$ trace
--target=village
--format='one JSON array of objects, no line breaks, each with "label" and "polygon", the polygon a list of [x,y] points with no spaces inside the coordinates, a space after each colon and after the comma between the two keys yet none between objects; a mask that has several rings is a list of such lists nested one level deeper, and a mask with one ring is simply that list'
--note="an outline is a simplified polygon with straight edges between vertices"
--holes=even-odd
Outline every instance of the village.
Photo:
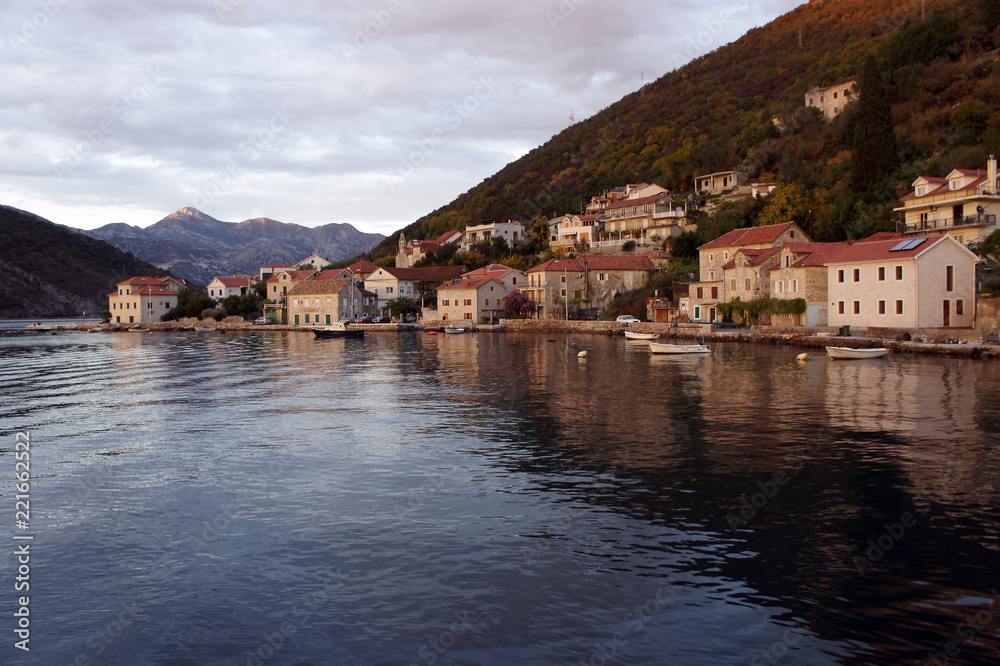
[{"label": "village", "polygon": [[[669,294],[655,294],[647,300],[645,320],[656,323],[698,325],[708,332],[717,326],[759,323],[788,327],[826,327],[872,331],[932,329],[971,329],[977,324],[977,246],[995,229],[1000,202],[996,159],[991,158],[985,171],[955,169],[945,178],[920,177],[899,203],[897,229],[854,241],[815,243],[796,222],[736,229],[698,247],[699,271]],[[687,201],[675,201],[667,190],[654,184],[633,184],[607,190],[593,198],[582,215],[568,214],[549,220],[547,242],[553,257],[523,271],[494,262],[472,271],[463,266],[425,266],[423,260],[450,245],[454,251],[467,251],[478,243],[502,240],[506,247],[517,248],[530,233],[520,221],[484,222],[431,239],[400,239],[394,266],[382,266],[362,259],[342,268],[330,268],[331,262],[314,254],[295,264],[263,266],[257,275],[218,276],[205,287],[212,302],[257,292],[266,295],[260,323],[310,327],[342,322],[407,321],[469,326],[500,323],[515,317],[539,320],[595,319],[617,295],[641,288],[670,264],[672,240],[692,227]],[[158,322],[177,305],[179,293],[190,286],[178,279],[137,276],[121,282],[108,297],[111,324],[128,326]],[[699,176],[698,186],[711,205],[741,197],[766,196],[768,183],[748,183],[744,174],[733,171]]]}]

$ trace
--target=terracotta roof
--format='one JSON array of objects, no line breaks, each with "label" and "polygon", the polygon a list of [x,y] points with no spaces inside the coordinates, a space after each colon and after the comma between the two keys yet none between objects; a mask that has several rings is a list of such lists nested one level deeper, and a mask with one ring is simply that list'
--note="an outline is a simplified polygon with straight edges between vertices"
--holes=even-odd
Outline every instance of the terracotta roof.
[{"label": "terracotta roof", "polygon": [[360,260],[347,267],[355,274],[360,273],[368,274],[374,272],[380,268],[379,266],[369,261],[364,260]]},{"label": "terracotta roof", "polygon": [[368,291],[362,288],[360,290],[362,296],[365,297],[377,297],[377,294],[373,292]]},{"label": "terracotta roof", "polygon": [[845,245],[841,251],[827,261],[827,265],[873,261],[888,261],[914,258],[939,243],[947,239],[948,235],[940,235],[925,238],[927,239],[914,248],[907,250],[889,251],[903,241],[897,239],[869,242],[861,241]]},{"label": "terracotta roof", "polygon": [[[792,263],[792,268],[825,266],[831,259],[839,254],[850,243],[842,242],[834,243],[788,243],[783,246],[796,254],[805,254]],[[769,270],[779,270],[783,267],[779,264],[774,266]]]},{"label": "terracotta roof", "polygon": [[465,276],[461,276],[463,277],[444,284],[438,287],[438,291],[443,290],[476,289],[485,284],[491,282],[495,282],[502,287],[502,284],[494,278],[490,277],[474,277],[469,279]]},{"label": "terracotta roof", "polygon": [[348,269],[341,268],[343,269],[330,269],[321,271],[309,279],[313,281],[318,280],[328,280],[339,279],[336,277],[345,271],[351,272]]},{"label": "terracotta roof", "polygon": [[861,240],[864,241],[869,241],[886,240],[897,239],[901,240],[905,237],[904,234],[896,232],[878,232]]},{"label": "terracotta roof", "polygon": [[158,286],[144,286],[136,292],[132,292],[141,295],[166,296],[178,296],[177,292],[172,291]]},{"label": "terracotta roof", "polygon": [[310,280],[301,282],[297,284],[288,292],[287,296],[306,295],[317,295],[338,294],[347,286],[354,282],[350,279],[340,279],[336,280]]},{"label": "terracotta roof", "polygon": [[564,271],[571,272],[579,272],[583,271],[583,267],[581,263],[575,259],[553,259],[533,267],[529,268],[528,273],[537,272],[560,272]]},{"label": "terracotta roof", "polygon": [[[760,265],[768,259],[781,251],[781,247],[771,247],[773,248],[752,249],[748,248],[739,250],[736,252],[750,258],[749,263],[751,267]],[[731,260],[722,266],[723,269],[736,268],[736,256]]]},{"label": "terracotta roof", "polygon": [[285,269],[290,268],[295,264],[272,264],[264,267],[264,268],[281,269]]},{"label": "terracotta roof", "polygon": [[490,264],[486,266],[464,274],[462,277],[485,276],[499,276],[508,275],[511,271],[520,275],[524,275],[526,274],[522,271],[498,264]]},{"label": "terracotta roof", "polygon": [[586,259],[586,265],[591,270],[628,270],[639,271],[652,270],[654,267],[648,256],[589,255]]},{"label": "terracotta roof", "polygon": [[661,200],[669,196],[665,193],[661,193],[636,199],[623,199],[607,205],[606,210],[646,204]]},{"label": "terracotta roof", "polygon": [[[902,201],[933,196],[950,192],[959,192],[967,190],[976,189],[987,180],[987,176],[981,176],[974,181],[962,187],[953,190],[949,188],[947,179],[936,179],[924,178],[927,180],[941,181],[943,184],[936,188],[929,191],[918,198],[915,191],[911,192],[899,199]],[[969,172],[964,175],[977,175],[977,172]]]},{"label": "terracotta roof", "polygon": [[267,283],[280,281],[280,275],[283,273],[287,273],[292,280],[305,280],[316,272],[312,270],[282,270],[266,280]]},{"label": "terracotta roof", "polygon": [[135,276],[127,280],[117,283],[120,285],[159,285],[163,282],[165,278],[159,278],[148,276]]},{"label": "terracotta roof", "polygon": [[211,282],[219,281],[226,287],[250,287],[250,282],[249,278],[241,277],[215,277]]},{"label": "terracotta roof", "polygon": [[403,280],[420,281],[442,281],[456,278],[464,272],[465,266],[441,266],[439,267],[407,268],[385,267],[376,267],[376,270],[383,270],[397,279]]},{"label": "terracotta roof", "polygon": [[782,224],[736,229],[725,234],[714,240],[699,247],[699,250],[767,243],[771,243],[795,224],[793,221]]}]

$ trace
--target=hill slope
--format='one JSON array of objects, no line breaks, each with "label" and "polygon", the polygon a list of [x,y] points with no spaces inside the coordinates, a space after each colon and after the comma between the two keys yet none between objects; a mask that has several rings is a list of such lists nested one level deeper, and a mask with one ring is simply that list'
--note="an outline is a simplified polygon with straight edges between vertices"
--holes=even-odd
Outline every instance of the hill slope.
[{"label": "hill slope", "polygon": [[107,241],[113,245],[197,284],[207,284],[213,277],[243,273],[256,274],[262,265],[296,263],[313,252],[334,262],[368,251],[384,238],[382,234],[362,233],[349,224],[330,224],[313,228],[261,218],[235,223],[220,221],[192,208],[182,208],[147,228],[119,224],[110,224],[84,233]]},{"label": "hill slope", "polygon": [[141,261],[101,240],[94,239],[76,230],[61,226],[27,212],[0,204],[0,301],[0,317],[9,318],[60,316],[77,316],[85,311],[92,315],[108,308],[107,293],[113,291],[116,283],[133,275],[142,274],[159,276],[167,273],[154,266]]},{"label": "hill slope", "polygon": [[[408,237],[428,238],[482,219],[530,219],[580,211],[582,204],[604,189],[630,182],[655,182],[678,192],[692,192],[694,175],[738,168],[758,179],[793,184],[802,199],[799,206],[805,224],[818,239],[844,238],[855,225],[890,224],[892,195],[886,187],[874,213],[871,200],[861,202],[849,188],[853,120],[849,112],[829,124],[802,106],[805,91],[859,72],[865,54],[875,54],[886,79],[902,161],[894,182],[908,183],[921,173],[938,171],[943,176],[949,167],[984,168],[987,154],[1000,151],[1000,77],[993,49],[1000,45],[1000,35],[995,35],[1000,13],[998,0],[927,0],[922,15],[920,2],[900,3],[889,0],[814,0],[665,76],[587,119],[570,127],[451,202],[400,231]],[[380,245],[375,256],[393,253],[399,231]],[[777,116],[786,129],[780,131],[772,119]]]}]

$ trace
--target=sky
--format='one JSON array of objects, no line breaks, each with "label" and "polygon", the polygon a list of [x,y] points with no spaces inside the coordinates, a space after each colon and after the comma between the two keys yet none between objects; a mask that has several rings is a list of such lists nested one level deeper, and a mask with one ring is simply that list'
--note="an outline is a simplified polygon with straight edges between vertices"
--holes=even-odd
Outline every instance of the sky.
[{"label": "sky", "polygon": [[145,228],[182,207],[192,207],[225,222],[264,217],[310,226],[338,222],[387,235],[450,201],[568,127],[594,114],[651,81],[802,4],[801,0],[704,0],[699,2],[624,0],[372,0],[5,0],[0,7],[0,201],[65,225],[88,229],[119,221]]}]

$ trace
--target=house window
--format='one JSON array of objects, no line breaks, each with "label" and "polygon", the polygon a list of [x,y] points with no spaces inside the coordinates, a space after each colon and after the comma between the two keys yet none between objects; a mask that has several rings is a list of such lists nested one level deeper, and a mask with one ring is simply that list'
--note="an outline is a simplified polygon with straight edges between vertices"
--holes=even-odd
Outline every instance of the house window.
[{"label": "house window", "polygon": [[895,269],[895,279],[898,280],[902,280],[903,278],[903,267],[901,266],[896,266]]},{"label": "house window", "polygon": [[736,291],[737,286],[736,285],[737,281],[736,278],[732,278],[731,281],[731,289],[732,291]]},{"label": "house window", "polygon": [[790,267],[790,259],[791,259],[790,255],[786,255],[785,258],[785,268]]},{"label": "house window", "polygon": [[853,271],[853,276],[854,282],[860,282],[860,269],[856,267]]},{"label": "house window", "polygon": [[443,301],[443,305],[444,307],[448,307],[449,305],[449,301],[448,299],[444,299]]},{"label": "house window", "polygon": [[953,291],[954,283],[954,266],[946,266],[946,291],[950,292]]},{"label": "house window", "polygon": [[727,250],[724,254],[725,261],[729,259],[729,254]]},{"label": "house window", "polygon": [[699,320],[700,318],[700,306],[696,306],[694,309],[694,316],[695,320]]},{"label": "house window", "polygon": [[878,314],[882,315],[886,314],[886,301],[884,300],[879,300],[878,303]]},{"label": "house window", "polygon": [[448,313],[443,313],[442,318],[443,320],[447,320],[448,318]]},{"label": "house window", "polygon": [[565,283],[566,281],[566,276],[564,275],[562,276],[560,276],[560,281],[561,283]]},{"label": "house window", "polygon": [[792,281],[793,285],[793,292],[797,293],[798,291],[798,283],[797,279]]},{"label": "house window", "polygon": [[842,270],[838,270],[838,282],[842,284],[845,280],[845,271],[841,269]]},{"label": "house window", "polygon": [[881,281],[885,281],[885,267],[879,267],[878,270],[878,280]]},{"label": "house window", "polygon": [[860,301],[855,301],[853,302],[854,308],[854,314],[856,315],[860,314]]},{"label": "house window", "polygon": [[710,280],[714,281],[714,271],[710,271]]},{"label": "house window", "polygon": [[473,305],[472,304],[472,300],[470,299],[465,299],[464,301],[464,305],[469,306]]},{"label": "house window", "polygon": [[701,287],[697,287],[696,290],[696,296],[699,300],[703,298],[703,288]]},{"label": "house window", "polygon": [[844,314],[845,312],[845,302],[843,301],[839,301],[838,304],[838,313],[840,314]]},{"label": "house window", "polygon": [[713,286],[712,288],[711,286],[711,297],[714,301],[718,299],[718,287]]},{"label": "house window", "polygon": [[710,262],[714,262],[714,253],[710,253],[709,258]]},{"label": "house window", "polygon": [[307,312],[304,316],[304,320],[306,324],[310,323],[310,314],[308,313]]},{"label": "house window", "polygon": [[751,279],[752,278],[749,277],[745,278],[745,290],[750,290],[751,288]]},{"label": "house window", "polygon": [[514,277],[512,279],[512,285],[516,285],[517,283],[517,279],[518,278]]},{"label": "house window", "polygon": [[783,282],[779,282],[781,281],[777,282],[777,291],[778,293],[782,293],[783,291]]},{"label": "house window", "polygon": [[903,301],[901,300],[896,300],[896,314],[898,315],[902,315],[903,313]]},{"label": "house window", "polygon": [[955,315],[964,315],[964,303],[962,299],[957,299],[955,302]]},{"label": "house window", "polygon": [[601,281],[605,281],[606,277],[606,274],[603,273],[599,273],[598,280]]},{"label": "house window", "polygon": [[464,319],[468,320],[472,319],[472,313],[467,312],[465,313],[464,314]]},{"label": "house window", "polygon": [[789,237],[790,239],[794,239],[795,238],[795,234],[794,230],[790,230],[789,233]]},{"label": "house window", "polygon": [[561,296],[564,297],[566,296],[566,289],[561,289]]}]

